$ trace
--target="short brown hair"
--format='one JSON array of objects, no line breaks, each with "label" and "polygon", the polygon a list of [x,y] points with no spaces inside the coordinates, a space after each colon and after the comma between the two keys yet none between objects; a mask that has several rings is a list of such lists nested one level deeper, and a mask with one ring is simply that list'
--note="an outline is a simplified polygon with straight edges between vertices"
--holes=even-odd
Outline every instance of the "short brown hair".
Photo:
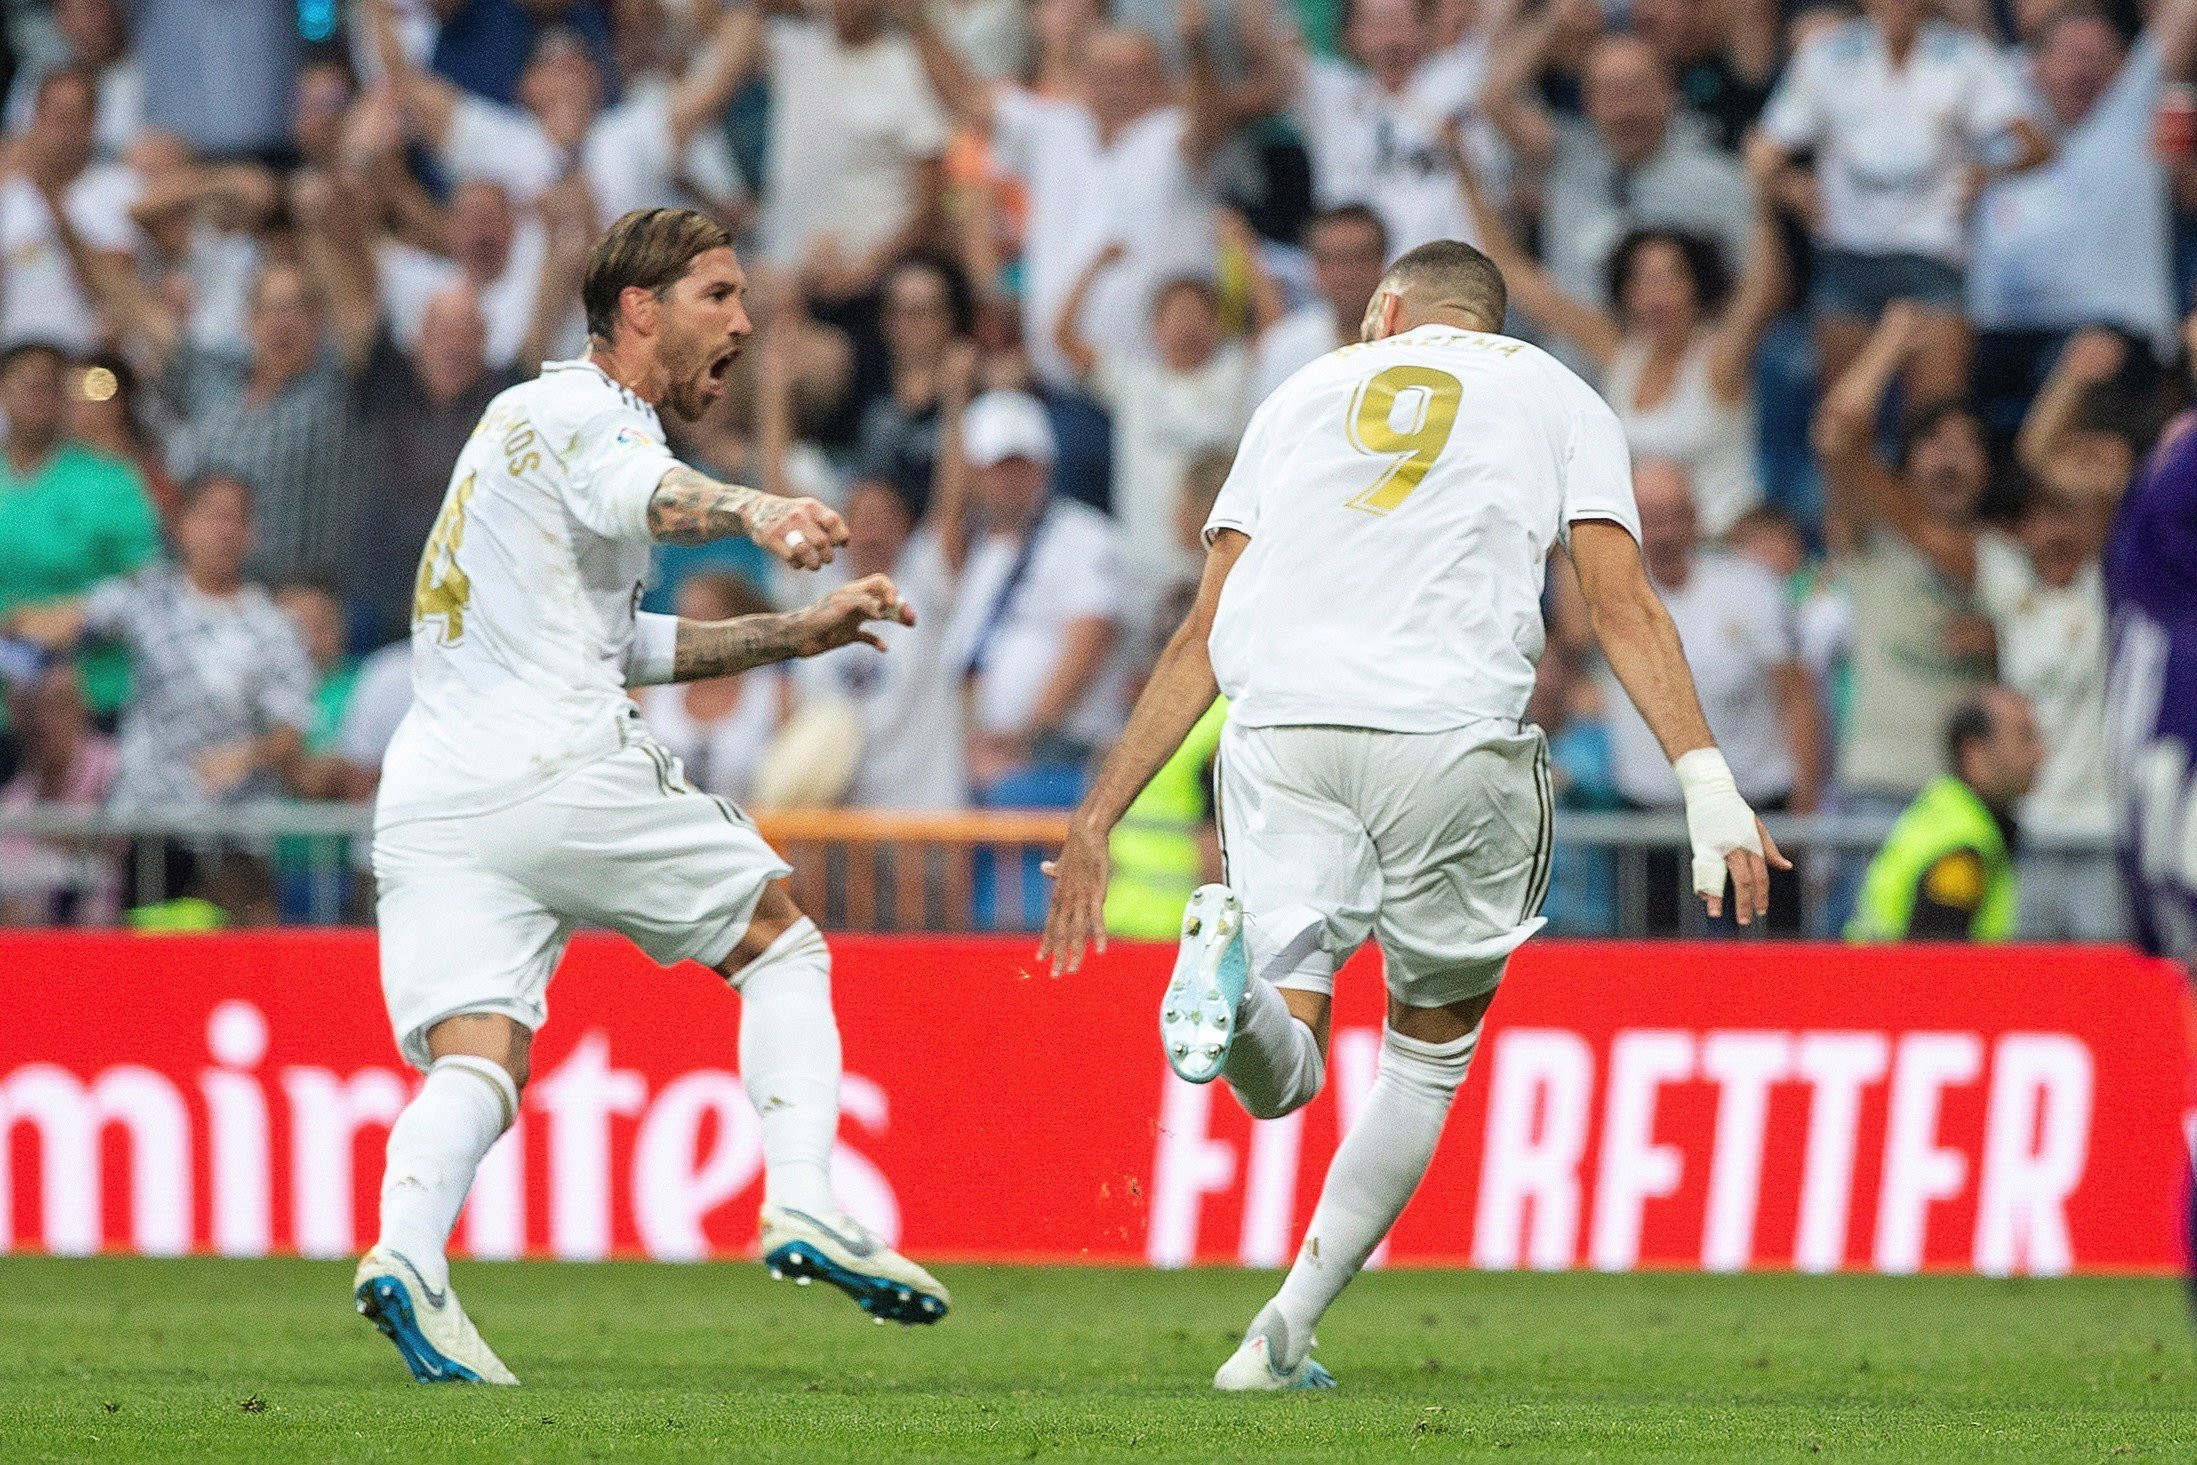
[{"label": "short brown hair", "polygon": [[695,259],[713,249],[731,247],[731,234],[716,220],[694,210],[656,208],[629,212],[618,219],[603,233],[591,250],[582,285],[582,299],[589,336],[609,341],[619,318],[619,301],[624,288],[639,287],[660,297],[686,274]]},{"label": "short brown hair", "polygon": [[1482,252],[1461,240],[1434,240],[1410,250],[1391,265],[1381,285],[1392,292],[1420,295],[1428,305],[1444,305],[1467,311],[1485,323],[1485,330],[1499,332],[1506,321],[1507,287],[1498,267]]}]

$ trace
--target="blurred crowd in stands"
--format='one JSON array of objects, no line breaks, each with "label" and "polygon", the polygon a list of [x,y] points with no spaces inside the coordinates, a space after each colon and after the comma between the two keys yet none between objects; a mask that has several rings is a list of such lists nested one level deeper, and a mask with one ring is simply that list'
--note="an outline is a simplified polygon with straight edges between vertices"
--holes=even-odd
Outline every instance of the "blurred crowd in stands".
[{"label": "blurred crowd in stands", "polygon": [[[671,428],[681,454],[713,475],[838,504],[854,541],[825,577],[777,571],[745,543],[663,550],[647,606],[713,617],[806,600],[838,573],[892,572],[921,616],[892,645],[645,695],[647,720],[700,786],[744,803],[935,809],[1068,806],[1195,582],[1201,524],[1247,416],[1273,384],[1356,334],[1385,262],[1437,236],[1477,241],[1511,280],[1513,325],[1598,383],[1634,442],[1646,560],[1676,619],[1740,790],[1762,810],[1898,811],[1947,768],[1947,721],[1987,685],[2018,691],[2044,745],[2033,789],[1995,812],[2035,833],[2108,830],[2100,546],[2122,488],[2190,390],[2188,308],[2197,274],[2197,116],[2188,87],[2197,0],[1801,4],[1780,0],[370,0],[366,0],[6,0],[0,202],[0,657],[7,683],[0,804],[165,809],[272,796],[363,801],[410,690],[405,639],[418,564],[457,451],[492,395],[584,345],[576,285],[593,234],[625,209],[675,203],[717,211],[742,239],[756,333],[708,421]],[[1670,809],[1679,799],[1668,765],[1598,659],[1560,556],[1535,717],[1550,732],[1567,807]],[[0,841],[0,916],[35,921],[112,921],[139,866],[104,847],[19,836]],[[2120,928],[2109,863],[2044,849],[2024,905],[2037,934],[2110,939]],[[1551,896],[1559,929],[1606,929],[1608,871],[1574,863]]]}]

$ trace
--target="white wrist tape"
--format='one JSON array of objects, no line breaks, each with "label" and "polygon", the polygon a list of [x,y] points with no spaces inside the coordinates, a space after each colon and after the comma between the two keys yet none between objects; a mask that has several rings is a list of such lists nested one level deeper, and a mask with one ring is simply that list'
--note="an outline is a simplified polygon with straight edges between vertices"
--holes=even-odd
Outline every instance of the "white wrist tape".
[{"label": "white wrist tape", "polygon": [[625,686],[636,687],[669,683],[673,678],[678,622],[678,617],[637,611],[634,637],[626,661]]},{"label": "white wrist tape", "polygon": [[1741,849],[1760,855],[1762,851],[1755,815],[1739,793],[1728,765],[1720,751],[1711,746],[1684,754],[1672,764],[1683,795],[1692,854],[1693,889],[1701,896],[1722,896],[1728,876],[1727,855]]}]

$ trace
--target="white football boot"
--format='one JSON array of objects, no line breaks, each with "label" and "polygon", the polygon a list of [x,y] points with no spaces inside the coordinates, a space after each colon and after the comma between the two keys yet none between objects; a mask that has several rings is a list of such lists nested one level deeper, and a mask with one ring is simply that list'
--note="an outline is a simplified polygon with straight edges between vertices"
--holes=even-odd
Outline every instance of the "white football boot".
[{"label": "white football boot", "polygon": [[401,1253],[377,1246],[362,1258],[354,1277],[355,1309],[391,1339],[415,1380],[428,1384],[453,1382],[516,1385],[519,1381],[485,1343],[449,1285],[438,1291],[429,1287],[412,1262]]},{"label": "white football boot", "polygon": [[921,1267],[899,1254],[859,1223],[837,1211],[821,1216],[791,1207],[766,1205],[761,1212],[760,1251],[774,1281],[789,1278],[803,1286],[818,1278],[842,1290],[879,1324],[894,1321],[907,1325],[936,1323],[946,1315],[952,1302],[948,1290]]},{"label": "white football boot", "polygon": [[1190,1083],[1206,1084],[1219,1075],[1233,1041],[1250,970],[1244,939],[1244,913],[1238,897],[1224,885],[1209,884],[1195,890],[1184,913],[1178,958],[1160,1007],[1160,1031],[1167,1060],[1173,1071]]},{"label": "white football boot", "polygon": [[1259,1313],[1239,1348],[1219,1367],[1213,1379],[1215,1389],[1231,1392],[1286,1391],[1337,1388],[1337,1381],[1330,1372],[1309,1356],[1316,1340],[1307,1338],[1304,1355],[1291,1365],[1283,1368],[1281,1361],[1287,1350],[1287,1327],[1270,1306]]}]

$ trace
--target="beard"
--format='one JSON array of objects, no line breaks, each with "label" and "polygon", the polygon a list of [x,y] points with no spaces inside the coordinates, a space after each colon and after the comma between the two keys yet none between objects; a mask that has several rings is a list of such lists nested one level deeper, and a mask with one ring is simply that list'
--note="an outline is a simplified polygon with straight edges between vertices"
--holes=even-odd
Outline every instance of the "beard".
[{"label": "beard", "polygon": [[713,369],[722,357],[728,371],[737,342],[729,353],[720,342],[698,338],[672,339],[667,336],[659,355],[668,379],[662,402],[684,422],[692,423],[700,420],[721,391],[725,373]]}]

